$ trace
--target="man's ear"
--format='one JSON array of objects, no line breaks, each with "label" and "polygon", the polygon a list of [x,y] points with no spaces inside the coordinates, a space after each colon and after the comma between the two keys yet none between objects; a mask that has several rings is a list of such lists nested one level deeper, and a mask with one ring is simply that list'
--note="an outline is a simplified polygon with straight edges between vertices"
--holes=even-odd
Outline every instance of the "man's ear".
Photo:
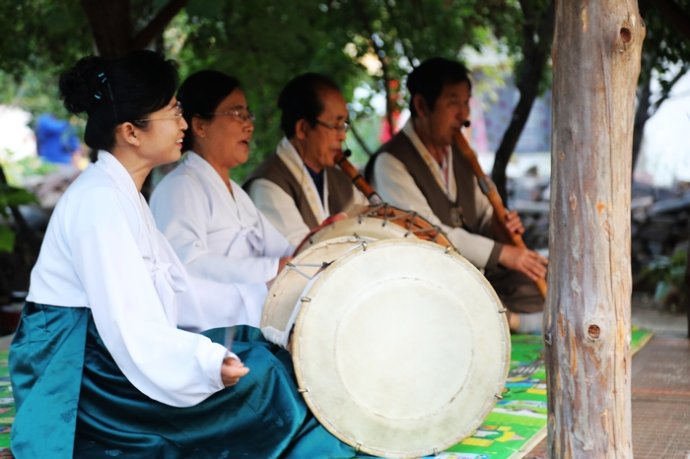
[{"label": "man's ear", "polygon": [[120,125],[118,129],[120,130],[122,137],[127,144],[134,146],[140,146],[140,139],[137,134],[137,128],[130,122],[125,122]]},{"label": "man's ear", "polygon": [[412,101],[416,111],[419,116],[428,116],[429,110],[427,103],[423,96],[419,94],[415,94]]},{"label": "man's ear", "polygon": [[309,123],[306,119],[301,119],[295,123],[295,137],[300,140],[304,140],[306,138],[308,131],[311,127]]}]

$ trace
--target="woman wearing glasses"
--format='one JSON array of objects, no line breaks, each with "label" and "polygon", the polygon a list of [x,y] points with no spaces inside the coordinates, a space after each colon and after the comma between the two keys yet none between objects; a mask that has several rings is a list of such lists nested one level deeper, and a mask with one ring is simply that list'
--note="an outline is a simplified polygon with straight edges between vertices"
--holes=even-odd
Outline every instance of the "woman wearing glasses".
[{"label": "woman wearing glasses", "polygon": [[11,449],[15,457],[42,458],[105,457],[149,458],[254,457],[348,457],[355,453],[324,430],[309,414],[287,366],[263,345],[237,342],[232,351],[202,335],[177,328],[177,311],[196,307],[185,269],[158,230],[140,189],[151,168],[179,159],[186,123],[174,96],[178,76],[172,63],[149,51],[138,51],[118,59],[86,57],[60,77],[60,91],[69,112],[87,114],[85,144],[99,151],[98,161],[87,168],[65,192],[52,214],[37,262],[32,272],[30,290],[19,327],[10,348],[10,374],[17,410],[12,429]]},{"label": "woman wearing glasses", "polygon": [[257,169],[244,185],[256,205],[291,243],[297,246],[312,229],[320,225],[330,216],[344,212],[356,206],[365,206],[369,204],[368,200],[351,182],[347,175],[335,166],[335,157],[341,150],[348,128],[348,112],[345,100],[336,84],[328,77],[315,73],[305,73],[294,78],[286,85],[279,96],[278,105],[282,112],[281,127],[285,135],[278,145],[275,154],[270,155]]},{"label": "woman wearing glasses", "polygon": [[[163,232],[190,273],[203,307],[199,310],[185,312],[183,326],[198,330],[231,325],[259,325],[267,290],[266,284],[273,279],[288,260],[294,248],[256,208],[246,193],[231,178],[232,170],[248,160],[254,126],[244,93],[236,79],[218,71],[204,70],[189,76],[180,87],[178,98],[184,106],[185,118],[189,125],[183,144],[187,152],[181,163],[156,186],[151,198],[151,207],[159,229]],[[229,301],[239,295],[241,301]]]}]

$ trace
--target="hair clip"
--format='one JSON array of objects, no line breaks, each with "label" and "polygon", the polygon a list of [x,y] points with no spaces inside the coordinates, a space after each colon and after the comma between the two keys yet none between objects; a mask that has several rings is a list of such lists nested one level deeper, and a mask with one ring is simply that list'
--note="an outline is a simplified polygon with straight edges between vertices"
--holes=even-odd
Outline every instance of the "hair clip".
[{"label": "hair clip", "polygon": [[101,100],[102,96],[102,93],[100,91],[96,91],[94,94],[94,98],[98,100]]},{"label": "hair clip", "polygon": [[107,81],[107,77],[104,72],[101,72],[96,75],[101,83],[105,83]]}]

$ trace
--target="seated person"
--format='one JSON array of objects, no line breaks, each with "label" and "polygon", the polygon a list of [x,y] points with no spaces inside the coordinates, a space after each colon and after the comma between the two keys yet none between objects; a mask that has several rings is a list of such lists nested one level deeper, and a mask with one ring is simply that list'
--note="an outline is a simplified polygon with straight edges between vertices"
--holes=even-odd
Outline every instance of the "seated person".
[{"label": "seated person", "polygon": [[74,114],[88,113],[84,142],[100,152],[96,163],[89,166],[65,192],[53,213],[31,279],[30,291],[9,354],[11,380],[17,411],[11,431],[11,449],[15,457],[48,458],[96,457],[159,458],[242,457],[260,458],[353,457],[355,451],[330,434],[311,415],[294,381],[290,360],[257,342],[236,342],[232,352],[203,335],[178,329],[176,321],[179,310],[194,306],[185,269],[157,228],[140,188],[153,167],[179,159],[186,122],[174,95],[178,77],[174,65],[152,51],[139,51],[117,59],[86,57],[60,77],[60,91],[67,109]]},{"label": "seated person", "polygon": [[[204,70],[187,77],[178,91],[178,100],[184,108],[184,116],[189,126],[182,144],[186,154],[174,170],[164,177],[154,190],[150,201],[151,209],[157,224],[187,268],[197,289],[202,307],[194,321],[206,328],[243,324],[258,326],[267,291],[266,283],[273,279],[288,260],[294,248],[257,209],[243,189],[230,178],[232,169],[248,161],[251,140],[254,129],[253,116],[248,108],[244,92],[235,78],[214,70]],[[230,304],[227,299],[236,297],[235,291],[239,291],[242,297],[241,301]]]},{"label": "seated person", "polygon": [[[545,278],[547,260],[535,251],[519,248],[499,240],[502,233],[495,225],[492,205],[480,189],[469,164],[454,145],[454,136],[469,121],[470,109],[471,83],[466,69],[462,64],[440,58],[433,58],[424,62],[412,71],[407,80],[410,102],[411,118],[399,133],[381,147],[367,164],[367,177],[384,201],[396,206],[414,211],[441,227],[460,253],[478,268],[485,270],[486,276],[509,311],[511,329],[522,332],[536,332],[541,330],[544,300],[533,281]],[[517,213],[509,212],[506,225],[510,232],[523,233],[524,229]]]},{"label": "seated person", "polygon": [[285,135],[278,145],[275,154],[270,155],[254,172],[244,185],[255,204],[290,242],[296,246],[307,236],[311,229],[316,228],[331,215],[345,212],[354,207],[368,205],[367,199],[351,182],[347,175],[335,166],[335,157],[341,151],[348,127],[348,112],[345,100],[337,86],[328,77],[315,73],[307,73],[296,77],[287,84],[279,96],[278,105],[282,112],[281,127]]}]

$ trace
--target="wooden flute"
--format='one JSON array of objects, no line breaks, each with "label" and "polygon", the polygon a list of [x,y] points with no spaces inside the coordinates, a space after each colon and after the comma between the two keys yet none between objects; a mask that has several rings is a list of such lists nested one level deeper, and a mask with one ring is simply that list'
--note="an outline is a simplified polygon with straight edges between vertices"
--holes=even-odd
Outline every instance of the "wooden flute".
[{"label": "wooden flute", "polygon": [[382,203],[383,201],[373,188],[355,167],[351,164],[347,158],[351,155],[351,151],[348,149],[338,153],[335,158],[335,162],[346,175],[350,178],[352,182],[366,197],[372,205],[377,205]]},{"label": "wooden flute", "polygon": [[[461,153],[470,165],[474,174],[478,180],[481,191],[486,195],[492,206],[500,227],[504,229],[505,233],[513,245],[522,248],[527,248],[520,234],[511,232],[506,228],[507,211],[495,185],[489,176],[484,173],[478,161],[476,154],[467,141],[464,135],[458,130],[455,135],[455,142]],[[535,283],[543,298],[546,298],[547,290],[547,285],[545,279],[536,279]]]}]

